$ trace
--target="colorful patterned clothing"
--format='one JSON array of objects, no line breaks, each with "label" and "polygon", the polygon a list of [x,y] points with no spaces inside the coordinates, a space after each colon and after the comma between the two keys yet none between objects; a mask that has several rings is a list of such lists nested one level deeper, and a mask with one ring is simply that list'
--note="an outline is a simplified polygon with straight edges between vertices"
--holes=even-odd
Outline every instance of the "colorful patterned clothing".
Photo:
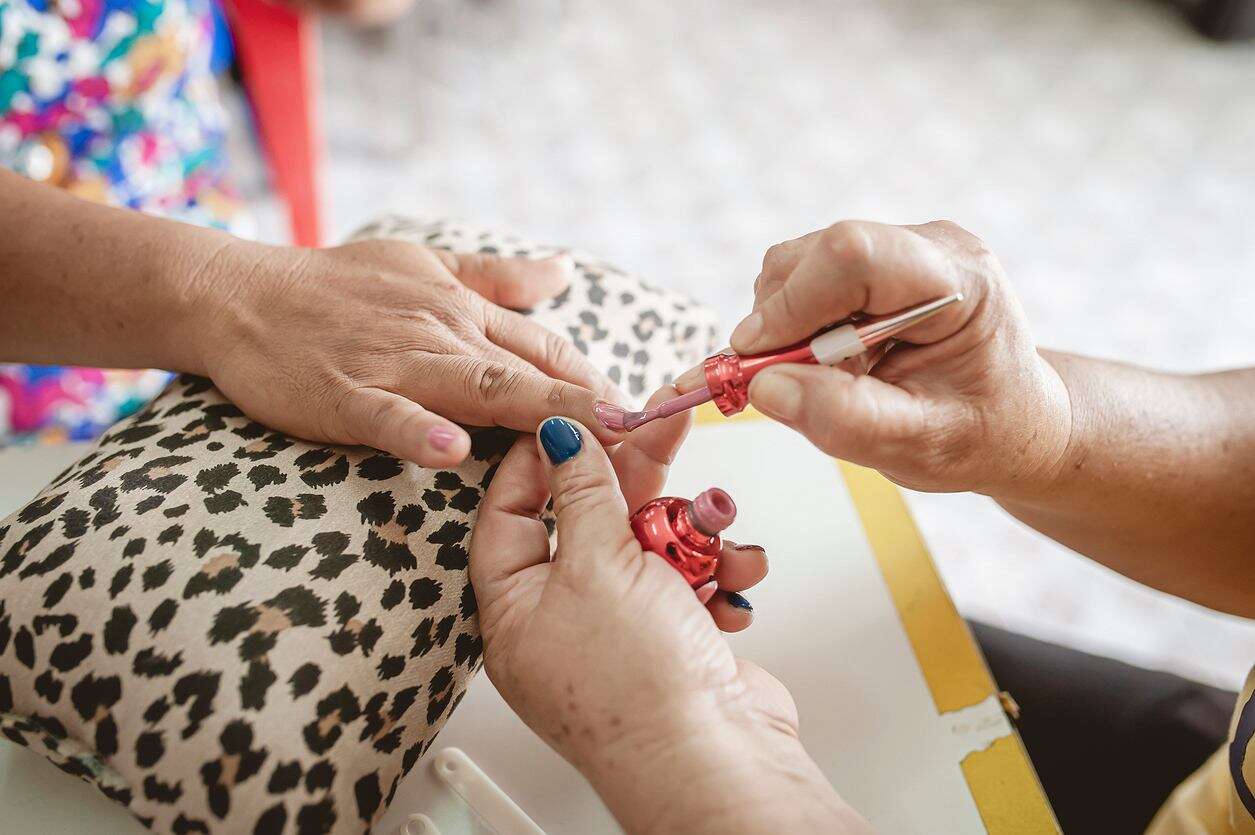
[{"label": "colorful patterned clothing", "polygon": [[[92,200],[239,232],[245,218],[227,180],[224,145],[227,122],[214,73],[221,63],[224,31],[213,0],[0,0],[0,165]],[[161,372],[0,365],[0,443],[17,439],[74,439],[91,438],[157,393],[169,376]]]}]

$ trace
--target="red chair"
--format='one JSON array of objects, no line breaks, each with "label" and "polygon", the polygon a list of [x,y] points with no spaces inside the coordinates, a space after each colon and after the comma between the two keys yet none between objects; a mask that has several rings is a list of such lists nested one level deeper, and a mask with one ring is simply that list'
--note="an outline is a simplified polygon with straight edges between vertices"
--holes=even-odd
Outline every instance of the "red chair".
[{"label": "red chair", "polygon": [[275,190],[283,197],[288,209],[292,242],[301,246],[318,246],[321,242],[321,171],[324,144],[321,128],[317,75],[318,18],[269,0],[224,0],[237,57],[255,116],[261,144]]}]

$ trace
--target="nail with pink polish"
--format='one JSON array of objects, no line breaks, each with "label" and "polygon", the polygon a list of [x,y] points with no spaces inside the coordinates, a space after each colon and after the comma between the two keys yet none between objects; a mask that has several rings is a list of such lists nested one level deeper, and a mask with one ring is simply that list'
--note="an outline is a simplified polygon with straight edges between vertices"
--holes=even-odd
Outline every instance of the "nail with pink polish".
[{"label": "nail with pink polish", "polygon": [[707,604],[717,591],[717,581],[711,580],[694,591],[700,603],[703,605]]},{"label": "nail with pink polish", "polygon": [[436,426],[429,430],[427,437],[428,442],[430,446],[439,451],[446,451],[457,439],[459,433],[445,426]]}]

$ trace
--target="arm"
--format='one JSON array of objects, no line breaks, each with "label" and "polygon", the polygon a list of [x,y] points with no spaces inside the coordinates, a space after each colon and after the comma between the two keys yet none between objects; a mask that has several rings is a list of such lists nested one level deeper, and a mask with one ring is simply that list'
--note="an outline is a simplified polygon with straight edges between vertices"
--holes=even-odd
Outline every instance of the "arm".
[{"label": "arm", "polygon": [[5,233],[0,242],[0,356],[4,361],[130,368],[160,367],[205,375],[208,369],[195,341],[179,337],[200,333],[210,272],[207,268],[218,257],[234,256],[244,261],[265,249],[219,232],[93,204],[0,168],[0,217],[4,217]]},{"label": "arm", "polygon": [[1045,354],[1068,388],[1072,416],[1070,441],[1053,474],[993,498],[1020,520],[1062,543],[1138,581],[1215,609],[1249,617],[1255,616],[1255,584],[1251,577],[1255,540],[1255,369],[1191,376],[1166,374],[1064,354]]},{"label": "arm", "polygon": [[[951,223],[906,227],[845,221],[769,250],[756,286],[755,310],[733,332],[732,348],[749,354],[791,343],[857,311],[887,313],[960,291],[965,300],[903,334],[904,339],[870,369],[780,365],[760,373],[750,385],[750,400],[760,411],[801,431],[825,452],[877,469],[901,485],[924,491],[982,491],[1031,526],[1132,578],[1210,607],[1255,616],[1255,590],[1250,561],[1255,537],[1255,370],[1195,376],[1168,375],[1036,349],[1024,315],[998,262],[978,239]],[[677,384],[682,391],[702,384],[690,371]]]},{"label": "arm", "polygon": [[[395,240],[367,240],[329,249],[300,249],[253,244],[225,234],[90,203],[0,169],[0,213],[5,223],[0,259],[0,361],[162,368],[206,375],[251,418],[279,430],[311,440],[373,446],[425,466],[455,465],[469,453],[470,439],[459,425],[502,426],[531,432],[545,415],[556,412],[592,422],[592,408],[599,395],[618,400],[617,390],[571,344],[507,307],[530,307],[568,287],[574,263],[565,255],[536,261],[438,251]],[[599,426],[599,439],[612,443],[620,436]]]}]

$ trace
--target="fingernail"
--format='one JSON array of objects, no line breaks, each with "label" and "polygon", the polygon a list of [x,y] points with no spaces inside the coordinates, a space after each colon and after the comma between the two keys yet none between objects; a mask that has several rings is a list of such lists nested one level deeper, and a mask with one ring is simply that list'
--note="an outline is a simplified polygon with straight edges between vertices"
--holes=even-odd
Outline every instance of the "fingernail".
[{"label": "fingernail", "polygon": [[747,551],[753,551],[765,553],[765,549],[761,546],[750,544],[738,544],[733,547],[734,551],[742,552]]},{"label": "fingernail", "polygon": [[750,399],[754,406],[769,416],[779,420],[790,421],[797,419],[801,409],[803,393],[801,385],[785,372],[777,370],[768,370],[758,375],[752,380],[750,388]]},{"label": "fingernail", "polygon": [[553,417],[543,422],[538,433],[543,447],[552,464],[559,465],[572,458],[579,453],[582,447],[582,440],[579,430],[571,423],[563,418]]},{"label": "fingernail", "polygon": [[437,426],[428,431],[427,439],[430,446],[439,451],[447,450],[457,439],[457,433],[453,430],[444,426]]},{"label": "fingernail", "polygon": [[704,383],[704,371],[702,367],[698,367],[687,370],[674,380],[675,387],[683,393],[696,388]]},{"label": "fingernail", "polygon": [[747,598],[736,592],[729,592],[727,595],[728,602],[734,607],[745,610],[749,612],[753,612],[753,607]]},{"label": "fingernail", "polygon": [[621,407],[607,401],[599,401],[593,405],[593,414],[604,427],[612,431],[621,432],[625,431],[625,410]]},{"label": "fingernail", "polygon": [[737,326],[732,335],[731,341],[746,347],[753,344],[761,334],[763,329],[763,317],[760,311],[755,311],[748,316]]},{"label": "fingernail", "polygon": [[713,597],[717,590],[717,582],[712,580],[696,589],[695,593],[700,603],[704,606]]}]

